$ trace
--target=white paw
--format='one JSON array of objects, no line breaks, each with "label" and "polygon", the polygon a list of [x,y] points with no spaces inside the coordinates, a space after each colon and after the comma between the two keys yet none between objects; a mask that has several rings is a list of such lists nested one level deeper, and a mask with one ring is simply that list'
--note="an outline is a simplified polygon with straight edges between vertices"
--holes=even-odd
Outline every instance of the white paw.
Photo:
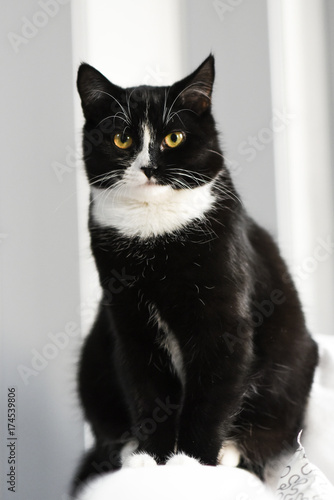
[{"label": "white paw", "polygon": [[226,441],[223,447],[220,452],[219,457],[219,462],[221,465],[233,467],[237,467],[240,461],[240,453],[239,451],[233,442],[230,442]]},{"label": "white paw", "polygon": [[181,452],[174,455],[167,461],[166,465],[179,466],[196,466],[200,465],[200,462],[196,459],[185,454]]},{"label": "white paw", "polygon": [[127,457],[126,457],[122,463],[124,468],[125,467],[135,468],[148,467],[157,466],[156,462],[152,456],[146,453],[142,453],[138,452],[140,453],[134,453]]},{"label": "white paw", "polygon": [[125,461],[129,458],[130,458],[133,453],[135,452],[138,447],[139,443],[137,442],[139,441],[134,440],[130,441],[124,445],[120,453],[121,461],[122,465],[124,465]]}]

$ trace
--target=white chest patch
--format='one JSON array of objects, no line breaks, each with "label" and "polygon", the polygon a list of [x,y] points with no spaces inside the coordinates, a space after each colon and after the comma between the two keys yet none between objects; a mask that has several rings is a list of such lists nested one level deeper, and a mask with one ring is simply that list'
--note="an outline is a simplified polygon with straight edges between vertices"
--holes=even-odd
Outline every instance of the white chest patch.
[{"label": "white chest patch", "polygon": [[158,325],[160,329],[164,332],[164,339],[162,345],[166,350],[169,354],[171,359],[172,365],[181,382],[182,386],[184,387],[186,382],[183,361],[182,353],[178,342],[175,336],[166,323],[161,320],[158,320]]},{"label": "white chest patch", "polygon": [[160,341],[160,345],[167,351],[170,356],[172,366],[179,378],[183,387],[185,386],[186,380],[182,353],[178,341],[166,322],[162,320],[160,314],[158,310],[154,304],[150,304],[150,321],[156,324],[161,332],[162,332],[162,336]]},{"label": "white chest patch", "polygon": [[215,197],[212,191],[212,183],[191,189],[174,190],[169,186],[161,186],[149,183],[142,172],[138,172],[143,178],[143,184],[131,183],[126,183],[110,189],[102,189],[91,186],[92,198],[92,215],[96,223],[104,227],[112,227],[116,229],[123,235],[129,237],[139,236],[143,239],[180,230],[190,222],[196,219],[203,219],[215,202]]}]

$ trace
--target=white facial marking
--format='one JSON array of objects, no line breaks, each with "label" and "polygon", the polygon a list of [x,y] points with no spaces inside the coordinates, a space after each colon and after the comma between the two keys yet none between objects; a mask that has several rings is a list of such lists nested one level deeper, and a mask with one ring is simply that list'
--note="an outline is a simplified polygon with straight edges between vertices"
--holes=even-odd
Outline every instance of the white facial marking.
[{"label": "white facial marking", "polygon": [[141,168],[149,165],[150,161],[149,146],[153,139],[152,138],[153,134],[146,122],[143,126],[143,141],[142,148],[130,166],[125,172],[124,180],[130,185],[140,185],[147,184],[148,180]]},{"label": "white facial marking", "polygon": [[142,149],[137,156],[133,164],[133,166],[138,166],[139,169],[143,166],[147,166],[150,161],[149,148],[152,139],[149,127],[147,124],[144,124],[143,129],[143,142]]}]

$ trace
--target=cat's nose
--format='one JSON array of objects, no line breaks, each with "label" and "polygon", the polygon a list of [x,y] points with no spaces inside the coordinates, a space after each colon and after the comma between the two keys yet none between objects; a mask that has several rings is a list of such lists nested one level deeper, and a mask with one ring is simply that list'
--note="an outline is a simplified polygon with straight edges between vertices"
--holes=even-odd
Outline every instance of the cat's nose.
[{"label": "cat's nose", "polygon": [[141,169],[144,173],[148,179],[151,179],[152,175],[153,177],[154,172],[156,169],[156,167],[150,166],[144,166],[146,167],[141,167]]}]

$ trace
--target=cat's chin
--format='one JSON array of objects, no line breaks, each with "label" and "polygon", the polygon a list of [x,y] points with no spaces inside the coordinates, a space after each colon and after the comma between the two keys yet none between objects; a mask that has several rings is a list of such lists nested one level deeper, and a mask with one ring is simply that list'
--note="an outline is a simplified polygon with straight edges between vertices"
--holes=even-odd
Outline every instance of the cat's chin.
[{"label": "cat's chin", "polygon": [[151,181],[146,182],[141,184],[135,185],[129,185],[124,187],[123,193],[125,197],[141,202],[153,202],[158,200],[162,196],[167,195],[172,192],[172,187],[168,185],[161,185]]}]

